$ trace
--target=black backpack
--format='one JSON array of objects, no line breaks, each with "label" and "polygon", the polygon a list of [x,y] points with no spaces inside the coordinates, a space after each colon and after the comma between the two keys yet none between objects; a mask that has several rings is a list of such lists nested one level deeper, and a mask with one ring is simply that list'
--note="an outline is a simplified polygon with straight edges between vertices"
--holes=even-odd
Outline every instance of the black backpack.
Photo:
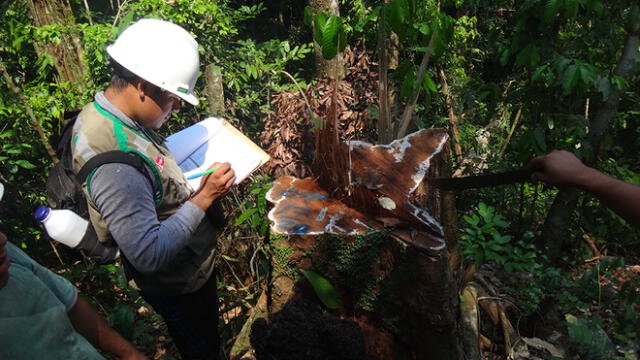
[{"label": "black backpack", "polygon": [[78,250],[86,260],[102,264],[113,263],[118,255],[118,249],[115,242],[107,243],[100,242],[89,218],[87,202],[82,189],[83,183],[93,170],[104,164],[111,163],[124,163],[134,167],[147,177],[151,184],[154,184],[146,169],[146,163],[139,155],[116,150],[99,154],[89,160],[77,174],[73,171],[71,150],[72,130],[76,120],[78,112],[74,112],[64,128],[57,146],[56,153],[60,161],[51,168],[46,184],[47,199],[51,208],[62,209],[69,209],[89,221],[87,230],[78,246],[72,250]]}]

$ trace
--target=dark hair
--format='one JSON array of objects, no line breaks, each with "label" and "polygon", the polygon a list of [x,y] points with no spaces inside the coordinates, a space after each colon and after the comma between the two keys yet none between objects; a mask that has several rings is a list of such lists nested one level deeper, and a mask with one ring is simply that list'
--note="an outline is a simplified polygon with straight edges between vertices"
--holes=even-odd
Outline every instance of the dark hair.
[{"label": "dark hair", "polygon": [[139,77],[132,72],[128,70],[111,58],[109,60],[110,66],[112,70],[112,75],[109,86],[117,90],[121,90],[125,88],[130,84],[135,83]]}]

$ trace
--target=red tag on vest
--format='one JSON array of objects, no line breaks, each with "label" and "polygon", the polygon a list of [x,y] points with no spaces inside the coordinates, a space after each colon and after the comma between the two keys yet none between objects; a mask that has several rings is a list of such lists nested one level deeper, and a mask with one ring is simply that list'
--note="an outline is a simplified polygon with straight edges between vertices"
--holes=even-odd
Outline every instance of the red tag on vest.
[{"label": "red tag on vest", "polygon": [[160,156],[158,156],[155,160],[155,162],[159,169],[162,170],[165,162],[163,158]]}]

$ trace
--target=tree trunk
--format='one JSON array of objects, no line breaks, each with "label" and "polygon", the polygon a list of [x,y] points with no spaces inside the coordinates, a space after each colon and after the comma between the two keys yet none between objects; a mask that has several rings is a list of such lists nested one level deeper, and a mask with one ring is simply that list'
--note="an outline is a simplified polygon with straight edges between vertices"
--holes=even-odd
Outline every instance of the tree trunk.
[{"label": "tree trunk", "polygon": [[[49,54],[53,60],[58,76],[59,82],[69,82],[76,85],[80,91],[87,86],[85,77],[86,67],[83,57],[82,50],[78,36],[63,32],[60,37],[60,42],[43,44],[34,43],[36,50],[40,55],[44,52]],[[73,14],[68,0],[28,0],[26,1],[34,26],[41,27],[46,25],[71,26],[75,25]]]},{"label": "tree trunk", "polygon": [[463,159],[463,155],[457,121],[454,110],[455,108],[455,101],[449,90],[448,84],[446,78],[444,71],[440,68],[439,72],[441,80],[443,94],[445,97],[449,115],[449,121],[451,125],[451,133],[453,140],[456,160],[458,164],[462,164]]},{"label": "tree trunk", "polygon": [[[548,213],[543,229],[541,239],[551,247],[548,256],[552,259],[559,257],[562,248],[567,242],[567,232],[570,220],[579,198],[579,192],[575,190],[562,190],[558,194]],[[591,152],[584,162],[591,167],[595,163],[601,149],[601,143],[610,124],[617,111],[621,90],[614,86],[609,97],[603,102],[590,122],[589,131],[587,142]],[[638,47],[640,43],[640,15],[636,14],[636,18],[633,20],[620,60],[612,74],[628,79],[638,56]]]},{"label": "tree trunk", "polygon": [[378,136],[378,143],[385,144],[390,143],[394,138],[394,129],[392,125],[390,106],[390,92],[387,74],[389,68],[388,41],[386,36],[384,23],[386,14],[383,8],[381,11],[381,19],[378,23],[378,38],[377,47],[379,59],[378,99],[379,103],[379,114],[376,128]]},{"label": "tree trunk", "polygon": [[[404,109],[397,133],[396,138],[401,138],[405,136],[409,127],[421,90],[422,86],[418,86],[417,90],[412,99],[410,99]],[[422,84],[429,62],[431,54],[433,50],[434,42],[437,34],[437,30],[434,30],[430,38],[429,42],[418,71],[416,82],[418,84]]]},{"label": "tree trunk", "polygon": [[[457,238],[457,212],[455,206],[455,197],[453,192],[443,192],[433,188],[427,189],[424,181],[416,191],[417,202],[431,213],[443,227],[446,250],[441,253],[441,257],[430,258],[420,254],[408,257],[412,276],[405,286],[399,286],[407,297],[402,297],[405,302],[400,306],[401,312],[407,315],[407,327],[402,332],[411,336],[417,359],[463,359],[461,326],[460,321],[459,291],[460,277],[462,273],[462,259],[460,247]],[[433,164],[428,170],[427,178],[447,178],[451,176],[451,145],[448,140],[442,151],[435,158]]]},{"label": "tree trunk", "polygon": [[223,84],[223,76],[220,67],[213,64],[206,65],[204,77],[206,85],[205,90],[205,95],[207,98],[209,103],[208,108],[209,114],[213,116],[222,116],[225,111]]},{"label": "tree trunk", "polygon": [[[277,341],[276,346],[293,343],[287,336],[304,338],[292,324],[296,318],[315,317],[318,311],[301,314],[295,306],[302,300],[307,304],[320,303],[307,280],[299,275],[299,269],[313,270],[327,277],[343,298],[343,307],[324,315],[327,322],[341,323],[336,332],[348,327],[347,322],[362,333],[363,342],[359,343],[365,350],[368,359],[428,359],[457,360],[463,358],[457,276],[460,265],[459,249],[456,239],[456,215],[452,196],[445,196],[434,189],[425,189],[424,185],[416,194],[416,203],[425,208],[445,227],[444,235],[447,246],[427,252],[419,250],[411,244],[420,232],[407,229],[355,237],[296,236],[272,236],[273,271],[268,292],[268,320],[257,327],[259,336],[262,344]],[[449,150],[447,146],[442,152],[434,156],[426,177],[441,177],[450,173]],[[323,329],[312,329],[314,336],[325,336]],[[304,343],[312,354],[318,350],[311,344]],[[331,335],[339,337],[349,336],[349,332]],[[260,359],[260,344],[256,349]]]},{"label": "tree trunk", "polygon": [[[329,77],[336,80],[342,80],[345,76],[346,73],[345,64],[342,53],[339,52],[333,59],[329,60],[324,59],[321,48],[318,43],[314,40],[314,47],[316,71],[317,77]],[[311,7],[313,16],[319,12],[323,12],[328,15],[339,16],[339,4],[338,0],[309,0],[309,6]]]}]

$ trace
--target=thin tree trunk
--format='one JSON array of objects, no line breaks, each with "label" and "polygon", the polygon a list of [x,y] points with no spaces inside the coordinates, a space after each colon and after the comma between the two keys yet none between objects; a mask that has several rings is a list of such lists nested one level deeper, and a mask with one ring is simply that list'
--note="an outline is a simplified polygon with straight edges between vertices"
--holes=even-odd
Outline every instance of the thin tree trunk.
[{"label": "thin tree trunk", "polygon": [[[562,247],[567,241],[567,230],[574,210],[577,204],[580,193],[576,190],[560,190],[550,209],[545,222],[541,238],[550,248],[548,255],[551,259],[557,258],[560,254]],[[609,96],[600,106],[590,123],[587,143],[591,150],[590,154],[584,162],[590,166],[594,164],[600,152],[602,140],[613,118],[617,112],[621,90],[614,86]],[[613,73],[615,75],[625,79],[629,77],[638,56],[638,47],[640,43],[640,15],[636,15],[628,36],[620,59]]]},{"label": "thin tree trunk", "polygon": [[378,23],[378,38],[379,70],[378,91],[379,105],[379,115],[377,125],[378,142],[382,144],[389,144],[393,139],[393,131],[390,112],[389,98],[388,79],[387,75],[389,67],[388,63],[387,40],[384,28],[384,21],[385,12],[382,8],[381,13],[382,18]]},{"label": "thin tree trunk", "polygon": [[[82,48],[79,41],[79,37],[63,32],[60,37],[60,42],[43,44],[34,43],[37,53],[47,52],[51,56],[54,61],[54,66],[58,74],[59,81],[63,82],[67,81],[75,85],[81,90],[87,87],[85,78],[86,66],[83,59]],[[41,27],[47,25],[70,26],[75,25],[73,14],[68,0],[27,0],[26,3],[28,7],[34,26]]]},{"label": "thin tree trunk", "polygon": [[451,131],[454,142],[454,151],[458,164],[462,164],[463,160],[463,155],[458,127],[454,110],[455,105],[455,101],[450,93],[446,78],[444,71],[441,69],[439,71],[442,83],[443,93],[445,95],[449,116],[449,121],[451,125]]},{"label": "thin tree trunk", "polygon": [[[598,111],[590,122],[589,137],[589,143],[593,149],[591,158],[587,159],[588,164],[593,164],[599,154],[602,141],[608,128],[613,118],[617,112],[621,90],[617,87],[613,87],[610,95],[600,107]],[[616,76],[627,79],[630,75],[637,60],[638,54],[638,48],[640,44],[640,15],[637,15],[630,30],[620,59],[613,73]]]},{"label": "thin tree trunk", "polygon": [[209,114],[215,116],[219,116],[223,115],[225,111],[223,83],[223,78],[220,67],[213,64],[206,65],[204,77],[206,85],[205,90],[205,95],[207,98],[209,103],[208,108]]},{"label": "thin tree trunk", "polygon": [[[321,48],[318,43],[314,41],[314,48],[317,77],[329,77],[336,80],[342,80],[345,76],[346,73],[345,64],[342,53],[338,53],[335,58],[328,60],[324,59]],[[338,0],[309,0],[309,6],[311,7],[313,16],[319,12],[323,12],[328,15],[339,16],[339,4]]]},{"label": "thin tree trunk", "polygon": [[479,340],[480,336],[480,326],[479,321],[480,319],[478,305],[478,292],[475,283],[470,283],[462,290],[461,300],[463,304],[461,312],[462,321],[464,350],[466,358],[471,359],[481,359],[480,344]]},{"label": "thin tree trunk", "polygon": [[516,113],[515,117],[512,123],[508,134],[507,137],[501,146],[498,156],[501,157],[505,152],[512,137],[514,133],[522,113],[522,104],[518,109]]},{"label": "thin tree trunk", "polygon": [[[396,138],[401,138],[405,136],[415,109],[420,92],[421,86],[418,86],[418,89],[412,100],[406,106],[401,119],[400,127],[397,133]],[[422,60],[417,76],[417,83],[421,85],[426,71],[433,48],[434,42],[437,32],[435,29],[432,34],[428,45]]]},{"label": "thin tree trunk", "polygon": [[23,104],[31,120],[34,129],[38,134],[43,145],[54,164],[58,164],[59,160],[56,155],[56,153],[50,144],[46,135],[40,123],[35,115],[26,98],[22,92],[21,88],[16,85],[10,75],[7,71],[4,63],[0,62],[0,71],[8,86],[13,91]]}]

